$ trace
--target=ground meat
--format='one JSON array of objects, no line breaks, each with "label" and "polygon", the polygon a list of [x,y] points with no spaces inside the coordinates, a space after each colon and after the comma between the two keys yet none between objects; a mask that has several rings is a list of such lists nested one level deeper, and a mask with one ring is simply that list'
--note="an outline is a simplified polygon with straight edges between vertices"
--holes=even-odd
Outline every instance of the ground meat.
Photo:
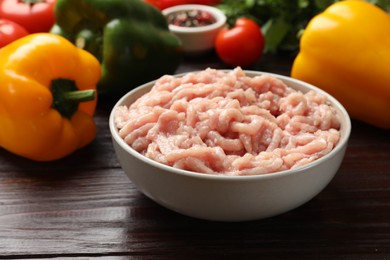
[{"label": "ground meat", "polygon": [[277,172],[305,165],[329,153],[339,141],[340,135],[339,131],[340,123],[335,110],[329,103],[326,97],[315,92],[302,93],[287,86],[280,80],[269,75],[249,77],[239,67],[229,72],[210,69],[177,77],[166,75],[157,80],[151,91],[140,98],[129,107],[121,106],[115,110],[115,122],[121,137],[134,149],[147,157],[167,165],[191,171],[210,174],[231,175],[253,175]]}]

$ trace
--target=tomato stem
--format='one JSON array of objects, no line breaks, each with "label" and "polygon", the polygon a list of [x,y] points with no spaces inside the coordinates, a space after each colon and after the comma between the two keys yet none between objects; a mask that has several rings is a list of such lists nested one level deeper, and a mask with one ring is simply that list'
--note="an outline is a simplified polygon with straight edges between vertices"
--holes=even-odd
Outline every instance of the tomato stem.
[{"label": "tomato stem", "polygon": [[31,5],[32,5],[42,2],[46,2],[46,0],[20,0],[18,1],[26,4]]}]

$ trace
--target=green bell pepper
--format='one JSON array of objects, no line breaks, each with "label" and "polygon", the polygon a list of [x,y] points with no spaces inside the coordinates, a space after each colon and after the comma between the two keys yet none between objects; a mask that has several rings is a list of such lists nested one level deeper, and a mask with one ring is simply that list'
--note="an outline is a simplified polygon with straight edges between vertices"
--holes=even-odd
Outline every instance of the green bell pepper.
[{"label": "green bell pepper", "polygon": [[102,75],[97,87],[100,94],[113,95],[122,95],[137,86],[157,78],[165,74],[171,74],[177,69],[182,55],[181,42],[174,34],[169,31],[166,19],[159,10],[141,0],[58,0],[55,7],[56,24],[51,28],[51,33],[62,35],[79,47],[93,54],[100,62],[102,70]]}]

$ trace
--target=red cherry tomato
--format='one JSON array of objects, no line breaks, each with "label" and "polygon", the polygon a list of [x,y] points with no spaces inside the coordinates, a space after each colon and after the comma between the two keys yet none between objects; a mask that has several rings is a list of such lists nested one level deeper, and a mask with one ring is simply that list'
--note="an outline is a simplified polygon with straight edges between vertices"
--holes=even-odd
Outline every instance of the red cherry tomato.
[{"label": "red cherry tomato", "polygon": [[143,0],[146,2],[156,7],[161,10],[163,10],[169,7],[175,6],[177,5],[190,4],[191,2],[191,0]]},{"label": "red cherry tomato", "polygon": [[221,0],[196,0],[195,3],[196,4],[209,5],[213,6],[217,5],[221,3]]},{"label": "red cherry tomato", "polygon": [[1,48],[16,40],[25,36],[29,33],[21,26],[11,21],[6,20],[4,19],[0,19],[0,48]]},{"label": "red cherry tomato", "polygon": [[161,10],[163,10],[169,7],[186,4],[193,4],[212,5],[216,5],[220,3],[220,0],[143,0],[146,2],[156,7]]},{"label": "red cherry tomato", "polygon": [[54,7],[57,0],[0,0],[0,17],[4,19],[10,20],[17,23],[26,29],[29,33],[44,32],[48,32],[51,28],[55,22],[54,11]]},{"label": "red cherry tomato", "polygon": [[256,22],[248,18],[238,18],[233,28],[225,28],[220,31],[216,37],[215,46],[216,53],[223,62],[231,66],[236,66],[247,67],[253,65],[262,56],[265,44],[265,40],[260,27]]}]

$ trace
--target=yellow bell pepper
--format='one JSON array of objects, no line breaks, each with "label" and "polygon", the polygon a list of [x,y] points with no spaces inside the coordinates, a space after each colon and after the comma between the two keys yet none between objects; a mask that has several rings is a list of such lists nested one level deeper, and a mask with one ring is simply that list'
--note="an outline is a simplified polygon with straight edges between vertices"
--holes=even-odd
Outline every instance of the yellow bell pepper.
[{"label": "yellow bell pepper", "polygon": [[96,86],[101,74],[99,62],[89,53],[76,47],[63,37],[47,33],[40,33],[30,35],[15,41],[0,50],[0,146],[13,153],[37,161],[46,161],[55,160],[66,156],[93,141],[96,135],[96,129],[93,117],[96,105]]},{"label": "yellow bell pepper", "polygon": [[294,61],[291,72],[292,77],[308,82],[326,91],[335,97],[345,106],[351,117],[381,128],[390,129],[390,73],[389,69],[390,59],[390,16],[383,10],[365,1],[351,1],[338,2],[330,6],[323,12],[313,18],[307,26],[300,41],[300,51]]}]

